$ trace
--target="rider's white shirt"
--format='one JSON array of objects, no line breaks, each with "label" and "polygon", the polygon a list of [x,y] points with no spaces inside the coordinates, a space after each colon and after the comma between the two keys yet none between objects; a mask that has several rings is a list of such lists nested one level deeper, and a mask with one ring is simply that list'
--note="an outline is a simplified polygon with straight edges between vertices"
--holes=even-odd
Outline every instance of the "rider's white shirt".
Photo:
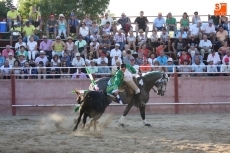
[{"label": "rider's white shirt", "polygon": [[133,77],[132,73],[128,70],[126,69],[124,73],[124,81],[130,81],[134,78]]}]

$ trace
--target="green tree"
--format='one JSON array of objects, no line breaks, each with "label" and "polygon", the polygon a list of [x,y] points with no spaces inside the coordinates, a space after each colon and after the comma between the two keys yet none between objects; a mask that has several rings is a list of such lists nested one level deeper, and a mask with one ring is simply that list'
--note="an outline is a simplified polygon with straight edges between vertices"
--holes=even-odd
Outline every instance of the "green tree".
[{"label": "green tree", "polygon": [[31,10],[32,6],[38,6],[40,2],[40,0],[19,0],[18,2],[19,6],[18,11],[19,11],[22,18],[23,19],[28,19],[30,10]]},{"label": "green tree", "polygon": [[0,1],[0,17],[1,19],[6,18],[7,14],[7,13],[10,9],[12,5],[13,7],[13,3],[12,0],[2,0],[4,1]]}]

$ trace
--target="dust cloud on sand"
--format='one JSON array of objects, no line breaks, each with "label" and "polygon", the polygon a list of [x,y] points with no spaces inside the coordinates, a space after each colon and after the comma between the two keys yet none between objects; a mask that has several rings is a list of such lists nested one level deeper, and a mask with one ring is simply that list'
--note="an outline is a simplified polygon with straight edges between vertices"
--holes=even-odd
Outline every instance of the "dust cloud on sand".
[{"label": "dust cloud on sand", "polygon": [[90,131],[82,130],[80,125],[76,132],[72,131],[75,125],[74,121],[77,117],[77,114],[66,116],[59,114],[52,114],[47,116],[27,116],[5,117],[0,117],[0,153],[73,153],[106,153],[110,152],[115,153],[128,152],[126,153],[143,152],[166,152],[181,153],[190,152],[195,153],[218,152],[229,152],[230,148],[230,137],[229,133],[230,125],[230,114],[203,114],[181,115],[168,114],[166,115],[152,115],[146,116],[148,122],[152,124],[152,127],[144,127],[139,115],[128,115],[125,123],[130,125],[123,128],[118,126],[118,121],[121,116],[114,116],[110,114],[104,114],[97,125],[97,130],[95,133],[92,126]]}]

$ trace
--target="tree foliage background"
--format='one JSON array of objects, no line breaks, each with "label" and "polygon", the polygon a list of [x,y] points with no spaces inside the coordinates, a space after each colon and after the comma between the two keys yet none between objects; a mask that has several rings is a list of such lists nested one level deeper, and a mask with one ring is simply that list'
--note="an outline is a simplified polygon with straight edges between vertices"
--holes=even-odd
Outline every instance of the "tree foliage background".
[{"label": "tree foliage background", "polygon": [[97,18],[99,14],[100,16],[107,9],[110,0],[19,0],[19,11],[23,19],[28,18],[28,16],[31,6],[35,6],[40,9],[41,15],[46,18],[51,14],[53,14],[57,16],[60,14],[64,14],[64,15],[69,17],[69,16],[72,12],[76,15],[81,18],[87,14],[90,14],[93,19]]},{"label": "tree foliage background", "polygon": [[4,1],[0,1],[0,18],[2,19],[6,18],[7,13],[10,9],[12,5],[13,7],[13,3],[12,0],[2,0]]}]

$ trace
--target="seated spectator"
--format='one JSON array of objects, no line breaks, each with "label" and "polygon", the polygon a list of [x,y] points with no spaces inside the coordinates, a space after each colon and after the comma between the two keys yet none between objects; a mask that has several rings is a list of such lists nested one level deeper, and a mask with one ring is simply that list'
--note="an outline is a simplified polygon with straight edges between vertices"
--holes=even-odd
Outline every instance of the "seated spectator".
[{"label": "seated spectator", "polygon": [[119,71],[120,65],[123,63],[119,60],[116,60],[115,63],[116,63],[112,68],[112,75],[114,75],[115,74],[118,69]]},{"label": "seated spectator", "polygon": [[169,12],[167,16],[166,22],[167,28],[167,33],[169,33],[169,31],[174,31],[174,35],[176,35],[177,31],[177,25],[176,18],[172,17],[172,14]]},{"label": "seated spectator", "polygon": [[165,47],[168,47],[168,51],[170,52],[171,44],[171,42],[169,34],[167,33],[165,27],[164,29],[163,27],[162,32],[160,36],[160,42],[163,42],[165,45]]},{"label": "seated spectator", "polygon": [[115,45],[116,43],[120,44],[120,48],[118,49],[123,50],[124,48],[124,46],[126,42],[126,39],[125,34],[122,33],[122,30],[118,30],[118,33],[114,35],[114,38],[113,38]]},{"label": "seated spectator", "polygon": [[140,49],[143,43],[144,44],[145,44],[147,40],[147,37],[143,34],[143,30],[141,29],[139,29],[139,31],[140,35],[137,37],[139,48]]},{"label": "seated spectator", "polygon": [[36,54],[38,53],[37,48],[37,43],[38,42],[34,41],[34,37],[32,36],[30,36],[30,38],[27,44],[28,54],[28,58],[30,62],[33,62],[35,59]]},{"label": "seated spectator", "polygon": [[20,62],[20,66],[23,67],[24,67],[24,66],[27,61],[24,56],[25,55],[21,54],[18,56],[18,61]]},{"label": "seated spectator", "polygon": [[77,72],[76,72],[73,74],[71,79],[75,79],[78,78],[82,79],[86,79],[87,77],[85,73],[83,73],[81,68],[77,68]]},{"label": "seated spectator", "polygon": [[15,76],[16,79],[19,79],[20,78],[21,70],[20,62],[17,60],[15,60],[12,67],[12,72]]},{"label": "seated spectator", "polygon": [[[179,72],[191,72],[192,70],[192,68],[190,66],[188,61],[186,60],[184,60],[182,65],[180,65],[179,70]],[[181,77],[190,77],[190,74],[186,73],[182,74],[181,73]]]},{"label": "seated spectator", "polygon": [[160,52],[165,50],[166,46],[162,41],[160,44],[156,49],[156,55],[159,56],[160,56]]},{"label": "seated spectator", "polygon": [[[204,63],[201,63],[199,58],[195,58],[195,61],[192,65],[192,72],[205,72],[206,71],[206,67]],[[194,76],[204,76],[204,74],[202,73],[198,73],[194,74]]]},{"label": "seated spectator", "polygon": [[210,54],[208,55],[207,60],[208,64],[211,60],[212,62],[212,64],[215,65],[220,65],[221,63],[220,57],[217,51],[216,53],[215,50],[212,50]]},{"label": "seated spectator", "polygon": [[55,41],[53,41],[51,45],[52,53],[52,58],[56,53],[59,57],[63,56],[64,50],[66,50],[66,44],[61,40],[60,36],[57,36]]},{"label": "seated spectator", "polygon": [[1,66],[0,71],[0,78],[5,79],[10,79],[10,75],[12,74],[12,67],[13,66],[9,65],[9,61],[5,60],[4,64]]},{"label": "seated spectator", "polygon": [[78,30],[80,23],[79,25],[79,21],[76,17],[74,13],[71,13],[70,15],[70,19],[68,21],[68,35],[69,37],[71,32],[72,33],[76,34],[77,37],[78,35],[79,28]]},{"label": "seated spectator", "polygon": [[222,57],[226,55],[226,51],[229,50],[230,50],[230,46],[229,48],[228,43],[227,41],[224,41],[223,46],[218,49],[218,51],[221,55]]},{"label": "seated spectator", "polygon": [[184,50],[186,50],[186,41],[181,38],[183,37],[179,36],[178,39],[177,39],[172,43],[173,53],[174,51],[174,56],[177,57],[178,56],[179,57],[181,53],[180,52]]},{"label": "seated spectator", "polygon": [[159,65],[166,65],[167,63],[168,57],[166,56],[165,55],[164,51],[161,51],[160,54],[161,55],[157,57],[157,61],[161,64]]},{"label": "seated spectator", "polygon": [[85,58],[85,62],[86,66],[90,66],[90,63],[93,59],[94,61],[94,54],[90,53],[88,53],[88,55],[86,59]]},{"label": "seated spectator", "polygon": [[110,51],[111,42],[109,38],[109,35],[105,34],[101,36],[103,37],[102,38],[100,42],[100,47],[102,50],[103,53],[104,51],[105,55],[107,51]]},{"label": "seated spectator", "polygon": [[229,74],[230,71],[229,58],[225,58],[224,61],[224,62],[221,66],[221,72],[226,72],[222,75],[226,76],[230,76],[230,72]]},{"label": "seated spectator", "polygon": [[37,67],[37,71],[39,75],[38,74],[38,79],[41,79],[41,75],[39,74],[44,74],[43,77],[43,79],[46,79],[46,66],[47,66],[49,62],[46,56],[45,57],[45,52],[42,50],[41,50],[38,57],[35,59],[35,64]]},{"label": "seated spectator", "polygon": [[149,27],[147,26],[149,21],[148,21],[147,17],[142,16],[144,15],[144,12],[142,11],[140,11],[140,17],[137,17],[134,22],[136,25],[135,29],[136,33],[136,37],[138,37],[138,31],[140,34],[140,29],[142,29],[142,34],[145,30],[145,37],[149,36],[148,35]]},{"label": "seated spectator", "polygon": [[219,25],[221,25],[222,26],[224,30],[228,31],[229,30],[228,27],[229,22],[228,21],[228,17],[223,15],[221,15],[219,19]]},{"label": "seated spectator", "polygon": [[70,78],[71,77],[70,74],[70,68],[67,68],[66,62],[63,62],[61,65],[60,71],[61,77],[59,78]]},{"label": "seated spectator", "polygon": [[78,39],[75,43],[76,52],[79,53],[81,54],[79,55],[84,55],[85,59],[87,56],[87,47],[86,49],[87,45],[87,44],[85,40],[84,41],[82,35],[80,35],[79,34]]},{"label": "seated spectator", "polygon": [[9,65],[12,66],[14,66],[14,63],[16,59],[14,58],[12,52],[9,52],[8,54],[8,58],[5,60],[9,61]]},{"label": "seated spectator", "polygon": [[109,75],[111,72],[110,68],[108,67],[106,62],[105,61],[101,61],[100,65],[99,63],[100,67],[98,69],[98,74],[103,73],[109,73],[105,75],[100,75],[100,77],[104,77]]},{"label": "seated spectator", "polygon": [[206,52],[207,54],[207,52],[210,53],[211,53],[212,48],[212,44],[210,40],[207,39],[207,35],[204,35],[203,38],[203,40],[200,40],[199,46],[200,50],[202,56],[204,57],[204,53]]},{"label": "seated spectator", "polygon": [[130,49],[129,44],[128,46],[126,43],[125,48],[122,52],[122,59],[124,59],[126,55],[126,52],[129,51],[130,51],[132,55],[133,51],[131,50]]},{"label": "seated spectator", "polygon": [[182,27],[181,26],[180,31],[177,32],[176,37],[177,39],[180,35],[183,39],[187,39],[188,37],[188,32],[184,30],[184,27]]},{"label": "seated spectator", "polygon": [[183,27],[185,31],[188,31],[189,29],[189,17],[186,12],[184,12],[182,17],[180,21],[180,27]]},{"label": "seated spectator", "polygon": [[192,34],[188,41],[188,46],[190,49],[192,45],[194,47],[197,48],[199,43],[197,39],[194,38],[196,37]]},{"label": "seated spectator", "polygon": [[89,29],[90,33],[90,40],[93,41],[91,40],[95,39],[99,40],[100,38],[100,31],[99,27],[94,20],[92,23],[92,25]]},{"label": "seated spectator", "polygon": [[156,56],[157,57],[155,53],[151,53],[150,56],[150,58],[148,58],[148,63],[152,66],[155,64],[153,63],[157,60]]},{"label": "seated spectator", "polygon": [[111,26],[110,22],[106,22],[106,23],[102,28],[102,35],[106,35],[105,34],[109,36],[110,36],[112,27]]},{"label": "seated spectator", "polygon": [[52,51],[51,46],[53,42],[52,40],[48,39],[47,40],[47,36],[43,36],[43,40],[44,41],[40,42],[40,46],[39,49],[45,51],[46,55],[48,56],[48,60],[51,61],[52,57]]},{"label": "seated spectator", "polygon": [[135,60],[135,64],[139,66],[143,63],[143,53],[139,52],[138,55],[137,59],[136,57]]},{"label": "seated spectator", "polygon": [[14,22],[17,22],[19,18],[19,23],[21,21],[21,17],[19,12],[16,10],[15,6],[11,6],[11,10],[7,12],[7,24],[9,27],[10,30],[12,27],[13,24],[14,26]]},{"label": "seated spectator", "polygon": [[71,66],[70,63],[71,60],[70,57],[66,51],[65,51],[63,55],[65,56],[62,56],[61,61],[61,63],[66,62],[67,67],[70,67]]},{"label": "seated spectator", "polygon": [[[57,67],[60,67],[61,63],[61,61],[58,56],[59,55],[54,55],[53,60],[52,58],[50,65],[51,63],[50,67],[51,65],[51,74],[55,74],[61,72],[59,70],[61,69]],[[57,77],[53,75],[53,78],[55,78]]]},{"label": "seated spectator", "polygon": [[152,48],[153,46],[153,51],[157,52],[156,51],[156,49],[159,45],[158,40],[158,36],[156,30],[153,30],[151,36],[150,35],[151,43]]},{"label": "seated spectator", "polygon": [[132,56],[132,55],[130,50],[129,49],[126,53],[126,55],[123,59],[123,63],[125,64],[129,64],[130,66],[131,62],[130,60],[135,58]]},{"label": "seated spectator", "polygon": [[208,20],[212,19],[214,23],[215,29],[217,31],[218,31],[219,21],[220,16],[218,15],[211,15],[211,17],[209,13],[208,16]]},{"label": "seated spectator", "polygon": [[50,15],[50,19],[47,20],[46,31],[47,38],[50,38],[49,33],[52,32],[54,33],[54,38],[56,38],[57,34],[58,25],[58,21],[56,19],[55,21],[54,15]]},{"label": "seated spectator", "polygon": [[154,19],[153,25],[153,29],[155,29],[157,31],[162,31],[162,30],[165,26],[165,20],[162,16],[162,13],[158,13],[158,17]]},{"label": "seated spectator", "polygon": [[150,51],[145,47],[147,47],[146,44],[142,44],[140,49],[139,49],[138,53],[142,53],[142,54],[144,58],[148,58],[149,56]]},{"label": "seated spectator", "polygon": [[35,6],[34,5],[29,13],[29,20],[32,24],[33,25],[36,27],[38,27],[39,30],[42,31],[43,23],[41,19],[41,13],[38,11],[37,11]]},{"label": "seated spectator", "polygon": [[99,67],[103,60],[105,62],[108,67],[108,58],[104,55],[106,54],[102,52],[100,55],[100,56],[97,61],[97,65],[99,65]]},{"label": "seated spectator", "polygon": [[116,55],[120,58],[121,58],[121,54],[122,56],[121,52],[120,48],[119,50],[120,44],[116,43],[115,46],[115,48],[111,50],[110,55],[111,58],[113,59],[115,56]]},{"label": "seated spectator", "polygon": [[153,71],[157,71],[162,72],[163,71],[161,66],[160,65],[159,61],[157,59],[154,63],[154,67],[152,69]]},{"label": "seated spectator", "polygon": [[216,34],[217,41],[216,42],[217,47],[219,48],[223,45],[225,41],[228,41],[228,32],[225,30],[224,30],[222,26],[219,26],[219,29],[217,33]]},{"label": "seated spectator", "polygon": [[147,59],[144,59],[143,61],[143,65],[142,63],[139,68],[140,68],[141,73],[145,73],[150,72],[152,71],[152,67],[151,66],[148,62]]},{"label": "seated spectator", "polygon": [[191,64],[191,56],[184,50],[180,52],[182,53],[181,54],[179,58],[179,65],[182,65],[184,62],[184,60],[187,60],[189,65]]},{"label": "seated spectator", "polygon": [[222,59],[222,64],[225,64],[225,60],[227,57],[230,61],[230,50],[228,50],[227,49],[226,54]]},{"label": "seated spectator", "polygon": [[20,46],[22,46],[26,47],[26,43],[22,41],[22,37],[20,37],[19,36],[18,41],[15,45],[15,50],[17,53],[20,49]]},{"label": "seated spectator", "polygon": [[27,79],[31,78],[31,75],[30,77],[32,69],[32,68],[29,64],[29,62],[25,62],[24,66],[22,68],[22,79]]},{"label": "seated spectator", "polygon": [[202,32],[201,28],[202,24],[202,21],[199,20],[197,23],[198,24],[194,24],[190,26],[189,33],[189,37],[191,37],[191,35],[194,35],[195,38],[199,38],[201,41],[202,37]]},{"label": "seated spectator", "polygon": [[197,24],[200,19],[201,21],[200,15],[199,17],[197,10],[195,13],[194,11],[194,16],[192,18],[192,24]]},{"label": "seated spectator", "polygon": [[131,65],[132,66],[135,68],[136,72],[137,72],[141,71],[139,69],[139,65],[136,65],[135,63],[135,59],[130,59]]},{"label": "seated spectator", "polygon": [[196,51],[197,51],[197,47],[196,49],[195,46],[191,45],[189,49],[188,48],[188,52],[192,58],[194,56]]},{"label": "seated spectator", "polygon": [[130,18],[125,15],[125,13],[122,13],[121,16],[121,18],[116,22],[121,25],[122,28],[120,29],[123,30],[126,35],[127,35],[130,30],[132,27],[131,26],[131,22]]},{"label": "seated spectator", "polygon": [[2,55],[6,60],[9,56],[10,51],[13,55],[14,57],[14,51],[12,50],[10,45],[6,45],[6,47],[3,51],[2,49]]},{"label": "seated spectator", "polygon": [[88,43],[90,38],[89,37],[89,29],[84,22],[82,22],[80,27],[79,30],[79,35],[82,35],[82,38]]},{"label": "seated spectator", "polygon": [[215,30],[215,26],[213,24],[213,20],[211,20],[213,19],[209,20],[207,25],[203,26],[202,33],[203,31],[203,35],[205,35],[209,38],[210,38],[213,43],[214,43],[216,39],[216,34],[215,36],[216,31]]},{"label": "seated spectator", "polygon": [[168,58],[168,61],[166,65],[167,66],[166,69],[167,72],[172,72],[170,73],[174,72],[175,63],[174,65],[173,60],[172,58]]},{"label": "seated spectator", "polygon": [[63,33],[64,39],[68,38],[67,37],[67,22],[64,15],[62,14],[59,15],[58,26],[58,36],[61,37]]},{"label": "seated spectator", "polygon": [[92,39],[92,42],[90,44],[90,54],[91,52],[94,56],[94,57],[98,58],[99,56],[99,47],[100,45],[97,41],[97,39]]},{"label": "seated spectator", "polygon": [[26,27],[25,25],[22,31],[24,34],[23,42],[27,43],[30,37],[33,36],[35,41],[38,41],[39,39],[39,37],[35,35],[35,27],[32,25],[31,24],[28,20],[26,23]]},{"label": "seated spectator", "polygon": [[85,19],[83,21],[86,25],[87,28],[88,26],[89,30],[92,26],[92,20],[90,18],[90,14],[86,14]]},{"label": "seated spectator", "polygon": [[91,75],[92,73],[93,78],[95,78],[95,74],[98,73],[98,67],[94,65],[97,63],[93,60],[91,60],[90,63],[91,64],[87,67],[90,73]]},{"label": "seated spectator", "polygon": [[[208,63],[207,68],[207,72],[218,72],[217,67],[217,66],[213,64],[213,60],[209,60]],[[217,76],[217,74],[215,73],[209,73],[208,76]]]},{"label": "seated spectator", "polygon": [[18,40],[19,37],[21,37],[22,29],[20,25],[19,27],[17,22],[14,22],[14,26],[11,28],[9,32],[11,33],[10,38],[10,44],[12,47],[12,42]]},{"label": "seated spectator", "polygon": [[122,59],[120,58],[118,54],[115,54],[117,55],[113,55],[115,56],[113,57],[111,62],[111,66],[115,66],[116,65],[116,61],[120,61],[120,63],[122,63]]},{"label": "seated spectator", "polygon": [[199,50],[195,51],[195,54],[192,58],[192,65],[195,61],[195,58],[199,58],[201,63],[203,63],[203,56],[201,56],[199,51],[197,51]]},{"label": "seated spectator", "polygon": [[76,53],[76,57],[74,58],[73,58],[72,62],[72,66],[77,67],[85,67],[85,61],[81,56],[80,58],[80,53]]},{"label": "seated spectator", "polygon": [[17,53],[18,58],[19,56],[23,55],[24,60],[27,60],[28,58],[28,52],[26,51],[24,46],[20,46],[20,48],[18,52]]},{"label": "seated spectator", "polygon": [[69,54],[71,59],[75,57],[74,56],[76,52],[75,45],[73,41],[73,38],[69,36],[67,39],[66,46],[66,51],[68,54],[68,56]]},{"label": "seated spectator", "polygon": [[[112,27],[113,21],[113,20],[110,16],[109,18],[107,11],[104,15],[104,18],[101,19],[101,31],[103,27],[104,28],[105,25],[108,24],[109,21],[109,25],[111,25],[110,29],[111,33],[112,31],[114,35],[115,34],[117,30],[115,26]],[[104,33],[102,32],[101,32],[102,34]]]},{"label": "seated spectator", "polygon": [[2,55],[0,51],[0,67],[4,64],[5,60],[5,59]]}]

